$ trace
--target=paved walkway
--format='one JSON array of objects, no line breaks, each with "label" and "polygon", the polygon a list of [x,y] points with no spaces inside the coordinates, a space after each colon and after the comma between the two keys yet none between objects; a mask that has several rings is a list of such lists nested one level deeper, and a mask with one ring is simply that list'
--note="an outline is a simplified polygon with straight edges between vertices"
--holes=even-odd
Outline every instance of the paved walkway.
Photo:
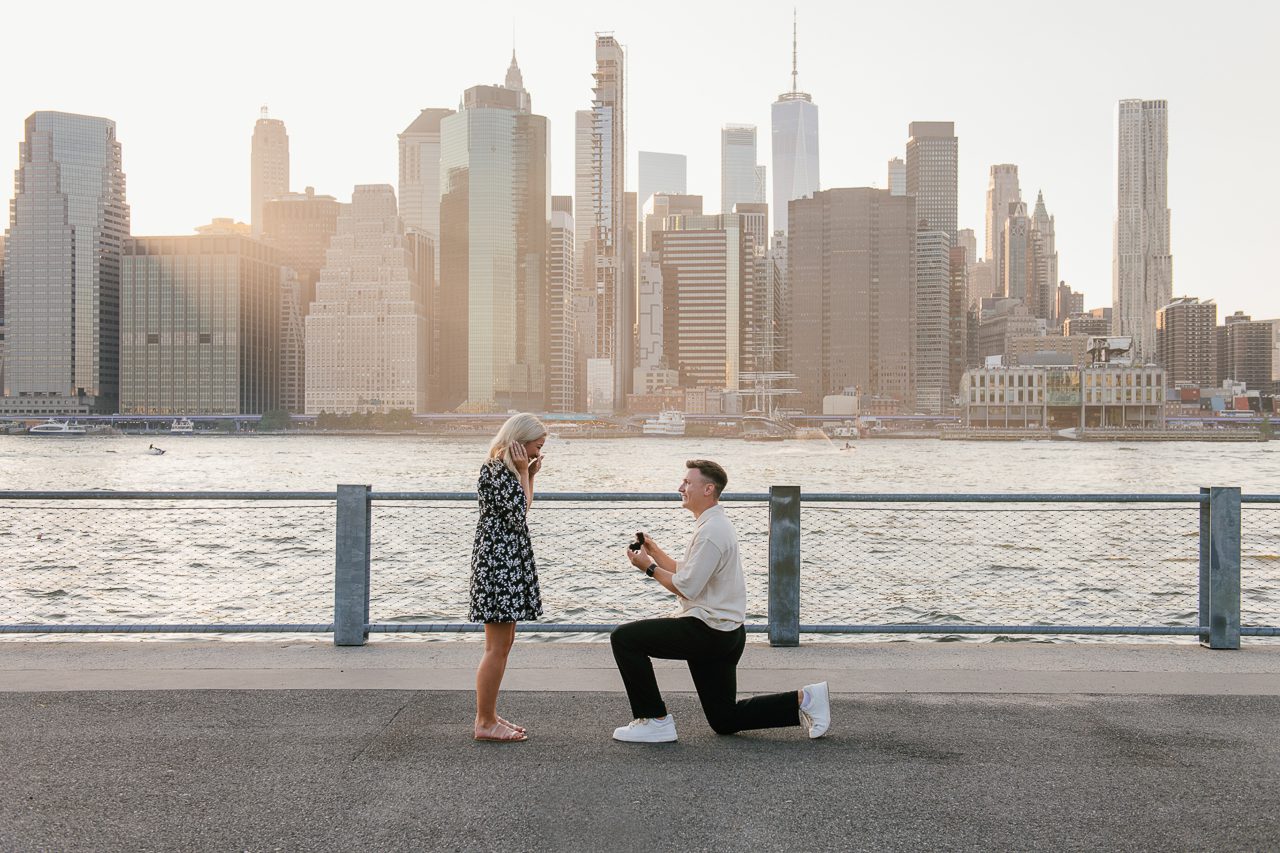
[{"label": "paved walkway", "polygon": [[470,681],[479,645],[468,640],[432,643],[383,641],[358,649],[337,649],[322,642],[0,642],[0,850],[230,850],[437,849],[568,850],[1275,849],[1280,843],[1275,791],[1280,783],[1280,647],[1256,646],[1237,652],[1210,652],[1192,645],[986,644],[955,643],[811,644],[792,650],[750,644],[740,678],[744,691],[783,689],[825,675],[835,688],[835,724],[829,737],[811,742],[797,729],[719,737],[708,729],[678,665],[661,668],[681,741],[652,747],[612,743],[607,732],[629,716],[605,644],[517,643],[502,710],[530,728],[531,741],[517,745],[474,744],[469,738]]}]

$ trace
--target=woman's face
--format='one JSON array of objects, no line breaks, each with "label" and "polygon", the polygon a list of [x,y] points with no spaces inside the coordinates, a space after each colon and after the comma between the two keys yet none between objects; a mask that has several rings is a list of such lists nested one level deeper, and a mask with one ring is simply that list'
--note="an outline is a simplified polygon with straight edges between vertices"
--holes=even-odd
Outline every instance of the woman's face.
[{"label": "woman's face", "polygon": [[531,460],[540,456],[541,449],[546,441],[545,435],[533,441],[526,442],[524,446],[527,457]]}]

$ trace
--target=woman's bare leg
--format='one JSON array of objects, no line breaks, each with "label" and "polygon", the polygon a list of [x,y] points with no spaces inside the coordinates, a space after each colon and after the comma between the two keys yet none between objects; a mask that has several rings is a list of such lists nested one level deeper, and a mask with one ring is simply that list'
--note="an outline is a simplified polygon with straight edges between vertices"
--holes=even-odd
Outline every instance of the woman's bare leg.
[{"label": "woman's bare leg", "polygon": [[496,710],[496,703],[507,660],[515,635],[515,622],[485,623],[485,650],[476,674],[476,715],[475,726],[478,733],[481,729],[490,730],[500,722]]}]

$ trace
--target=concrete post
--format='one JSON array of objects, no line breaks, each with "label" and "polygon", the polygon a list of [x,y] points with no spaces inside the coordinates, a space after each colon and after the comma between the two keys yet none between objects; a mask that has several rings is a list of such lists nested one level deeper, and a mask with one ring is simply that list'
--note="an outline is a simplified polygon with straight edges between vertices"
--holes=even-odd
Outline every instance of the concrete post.
[{"label": "concrete post", "polygon": [[338,485],[337,490],[337,505],[335,567],[334,643],[339,646],[364,645],[368,634],[366,626],[369,620],[371,506],[369,499],[370,485]]},{"label": "concrete post", "polygon": [[769,597],[768,624],[769,641],[772,646],[799,646],[800,573],[800,517],[801,499],[799,486],[771,486],[770,491],[768,593]]},{"label": "concrete post", "polygon": [[[1198,626],[1207,627],[1210,623],[1210,611],[1211,515],[1209,499],[1211,490],[1207,487],[1201,487],[1200,492],[1205,501],[1199,504],[1199,564]],[[1209,633],[1201,633],[1198,640],[1203,644],[1209,644]]]},{"label": "concrete post", "polygon": [[1210,487],[1209,583],[1209,649],[1240,649],[1241,494],[1239,487]]}]

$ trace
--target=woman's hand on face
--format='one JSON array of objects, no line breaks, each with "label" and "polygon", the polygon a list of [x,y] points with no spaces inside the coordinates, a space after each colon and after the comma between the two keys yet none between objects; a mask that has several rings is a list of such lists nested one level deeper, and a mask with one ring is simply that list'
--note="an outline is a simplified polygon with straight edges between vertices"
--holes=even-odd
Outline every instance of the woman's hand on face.
[{"label": "woman's hand on face", "polygon": [[530,461],[522,443],[518,442],[513,442],[509,445],[509,449],[513,463],[518,471],[525,474],[529,471]]},{"label": "woman's hand on face", "polygon": [[531,460],[528,468],[530,476],[534,476],[540,472],[544,459],[543,455],[539,455]]}]

